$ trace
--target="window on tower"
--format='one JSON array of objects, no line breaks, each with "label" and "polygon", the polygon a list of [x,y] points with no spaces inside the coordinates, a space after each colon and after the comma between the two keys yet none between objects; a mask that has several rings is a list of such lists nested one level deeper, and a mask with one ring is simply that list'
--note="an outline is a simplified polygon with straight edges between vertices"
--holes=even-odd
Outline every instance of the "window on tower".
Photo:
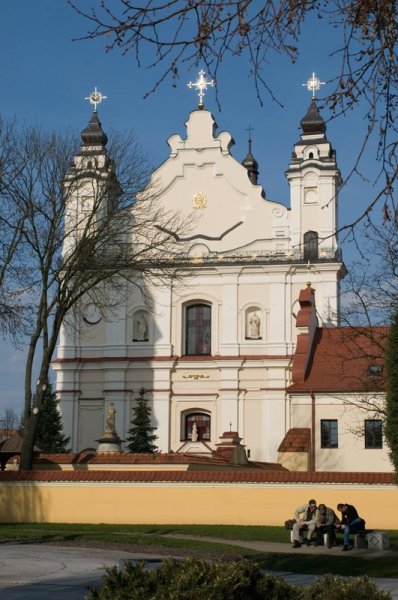
[{"label": "window on tower", "polygon": [[187,306],[185,314],[185,351],[186,355],[211,355],[211,306],[207,304],[194,304]]},{"label": "window on tower", "polygon": [[318,233],[314,231],[309,231],[304,234],[304,260],[314,260],[318,259]]}]

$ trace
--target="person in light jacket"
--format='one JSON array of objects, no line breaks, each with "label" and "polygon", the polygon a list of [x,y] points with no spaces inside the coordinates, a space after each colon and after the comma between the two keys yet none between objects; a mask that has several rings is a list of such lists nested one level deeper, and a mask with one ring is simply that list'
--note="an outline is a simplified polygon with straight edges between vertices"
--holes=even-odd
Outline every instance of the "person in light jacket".
[{"label": "person in light jacket", "polygon": [[300,536],[300,531],[305,525],[308,528],[307,537],[305,541],[307,545],[310,545],[311,537],[316,528],[318,517],[318,511],[316,501],[312,499],[306,504],[298,507],[294,512],[294,518],[296,522],[293,525],[292,532],[293,548],[301,547]]}]

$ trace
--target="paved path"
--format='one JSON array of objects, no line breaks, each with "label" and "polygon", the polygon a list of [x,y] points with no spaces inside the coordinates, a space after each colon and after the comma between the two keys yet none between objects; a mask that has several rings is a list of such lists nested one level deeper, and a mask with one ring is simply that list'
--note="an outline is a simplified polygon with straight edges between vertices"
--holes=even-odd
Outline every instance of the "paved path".
[{"label": "paved path", "polygon": [[[88,586],[100,586],[106,566],[118,565],[126,560],[130,560],[162,558],[143,554],[137,554],[116,550],[29,544],[8,543],[0,543],[0,596],[2,600],[84,600]],[[292,552],[290,544],[238,541],[234,544],[263,552]],[[311,575],[302,575],[290,573],[277,573],[290,583],[303,585],[312,583],[317,577]],[[391,592],[393,600],[398,600],[398,579],[374,579],[378,586]],[[303,547],[297,551],[308,553],[318,553],[324,548]],[[212,542],[217,541],[231,544],[231,540],[216,540],[209,538]],[[340,552],[338,548],[329,550],[325,548],[326,553]],[[370,554],[368,550],[355,550],[356,554],[365,553]],[[203,542],[208,538],[200,538]]]}]

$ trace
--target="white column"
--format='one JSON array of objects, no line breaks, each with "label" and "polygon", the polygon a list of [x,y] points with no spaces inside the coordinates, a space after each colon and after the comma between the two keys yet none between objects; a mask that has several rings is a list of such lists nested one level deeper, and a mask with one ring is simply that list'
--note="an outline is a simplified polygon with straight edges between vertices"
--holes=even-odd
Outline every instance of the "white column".
[{"label": "white column", "polygon": [[219,327],[220,351],[221,356],[236,356],[239,354],[237,313],[238,315],[238,285],[237,280],[238,276],[234,274],[223,273],[222,278],[222,295],[221,318],[221,327]]}]

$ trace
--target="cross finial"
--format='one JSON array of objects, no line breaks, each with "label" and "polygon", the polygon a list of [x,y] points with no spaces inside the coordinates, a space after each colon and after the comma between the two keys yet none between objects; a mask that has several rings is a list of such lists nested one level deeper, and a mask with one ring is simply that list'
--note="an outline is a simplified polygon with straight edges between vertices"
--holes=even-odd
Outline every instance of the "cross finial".
[{"label": "cross finial", "polygon": [[198,108],[203,110],[204,106],[203,98],[204,96],[204,90],[206,90],[209,85],[214,87],[215,81],[213,80],[207,81],[205,77],[205,73],[202,69],[199,73],[198,81],[194,82],[189,82],[187,85],[190,89],[195,88],[198,90],[198,95],[199,99]]},{"label": "cross finial", "polygon": [[313,72],[311,78],[305,83],[301,85],[308,87],[307,88],[308,90],[312,92],[312,98],[314,99],[316,98],[315,91],[320,89],[320,86],[325,84],[325,82],[321,82],[314,72]]},{"label": "cross finial", "polygon": [[249,133],[249,139],[248,137],[249,147],[249,152],[251,152],[252,137],[251,134],[253,130],[254,132],[254,128],[249,124],[248,128],[246,129]]},{"label": "cross finial", "polygon": [[101,92],[97,90],[97,87],[95,87],[93,92],[87,97],[85,97],[85,100],[89,100],[90,104],[94,104],[94,112],[97,112],[97,104],[99,104],[105,99],[107,99],[107,96],[104,96]]}]

